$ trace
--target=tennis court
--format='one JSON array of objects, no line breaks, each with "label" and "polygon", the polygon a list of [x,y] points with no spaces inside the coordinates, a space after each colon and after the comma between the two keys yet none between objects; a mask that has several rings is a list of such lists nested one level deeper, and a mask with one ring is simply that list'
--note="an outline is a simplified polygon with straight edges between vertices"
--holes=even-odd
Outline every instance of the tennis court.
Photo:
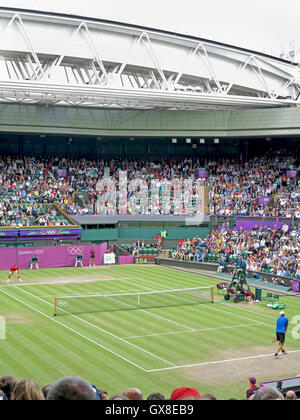
[{"label": "tennis court", "polygon": [[[269,358],[275,348],[271,343],[277,314],[259,304],[253,305],[225,303],[215,290],[216,302],[211,304],[209,298],[189,302],[190,292],[177,293],[174,305],[174,293],[158,294],[152,292],[191,289],[193,298],[195,288],[216,286],[216,280],[197,275],[161,267],[114,266],[107,269],[66,269],[23,272],[24,285],[2,286],[0,296],[2,316],[7,316],[7,338],[1,342],[1,372],[10,372],[18,376],[24,376],[26,369],[43,383],[51,382],[59,377],[74,374],[87,378],[92,382],[103,380],[103,387],[110,388],[116,382],[114,391],[131,383],[150,390],[159,389],[167,393],[173,387],[169,380],[185,382],[188,369],[205,366],[216,372],[222,363]],[[80,308],[61,307],[57,317],[53,317],[55,297],[71,297],[77,296],[86,303]],[[137,298],[137,294],[148,299],[144,306],[132,305],[132,297]],[[93,310],[85,310],[90,300],[90,296],[94,297]],[[297,343],[290,338],[287,345],[297,351]],[[109,300],[98,299],[99,295],[110,295]],[[127,299],[120,301],[120,295],[126,295]]]}]

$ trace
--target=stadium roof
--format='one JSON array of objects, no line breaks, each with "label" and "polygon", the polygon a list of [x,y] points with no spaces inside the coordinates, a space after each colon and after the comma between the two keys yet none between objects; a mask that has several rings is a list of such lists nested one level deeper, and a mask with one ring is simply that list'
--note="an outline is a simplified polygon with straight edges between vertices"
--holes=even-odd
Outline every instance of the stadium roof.
[{"label": "stadium roof", "polygon": [[[300,87],[300,71],[298,66],[289,61],[269,55],[219,42],[159,29],[90,17],[34,10],[0,7],[0,27],[3,31],[0,47],[0,102],[10,103],[54,105],[117,109],[193,110],[286,107],[299,105]],[[52,39],[60,40],[53,44]]]},{"label": "stadium roof", "polygon": [[217,41],[180,33],[156,28],[139,25],[136,24],[97,18],[86,15],[79,15],[71,13],[55,12],[42,10],[32,9],[17,8],[5,7],[0,6],[0,11],[7,11],[15,13],[20,13],[28,12],[34,14],[41,14],[47,16],[59,17],[63,17],[68,18],[73,17],[77,19],[86,21],[102,23],[113,25],[123,26],[125,28],[131,27],[139,30],[148,32],[149,31],[188,39],[192,39],[196,41],[214,44],[218,46],[227,47],[234,49],[238,49],[249,54],[258,54],[258,55],[292,65],[296,66],[299,64],[294,62],[272,55],[234,45]]}]

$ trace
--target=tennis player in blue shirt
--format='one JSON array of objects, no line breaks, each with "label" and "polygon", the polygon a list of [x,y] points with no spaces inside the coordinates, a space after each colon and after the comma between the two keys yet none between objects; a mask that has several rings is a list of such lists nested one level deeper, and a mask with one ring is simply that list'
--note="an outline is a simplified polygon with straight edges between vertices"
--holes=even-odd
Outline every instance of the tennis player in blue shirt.
[{"label": "tennis player in blue shirt", "polygon": [[280,313],[280,317],[277,319],[276,334],[277,341],[279,342],[279,346],[277,351],[275,354],[275,359],[278,359],[278,354],[279,356],[280,351],[285,355],[287,354],[285,350],[283,348],[285,341],[287,331],[289,322],[288,318],[285,316],[285,312],[283,311],[281,312]]}]

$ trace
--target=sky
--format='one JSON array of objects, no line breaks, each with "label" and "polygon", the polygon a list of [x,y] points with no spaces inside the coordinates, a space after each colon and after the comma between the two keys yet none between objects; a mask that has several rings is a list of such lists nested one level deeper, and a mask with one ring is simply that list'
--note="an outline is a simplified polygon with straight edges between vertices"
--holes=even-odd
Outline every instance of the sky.
[{"label": "sky", "polygon": [[290,51],[291,45],[300,51],[300,0],[294,0],[145,0],[52,0],[48,1],[42,0],[0,0],[1,6],[15,7],[75,14],[148,26],[200,37],[226,43],[275,55],[279,55],[281,51]]}]

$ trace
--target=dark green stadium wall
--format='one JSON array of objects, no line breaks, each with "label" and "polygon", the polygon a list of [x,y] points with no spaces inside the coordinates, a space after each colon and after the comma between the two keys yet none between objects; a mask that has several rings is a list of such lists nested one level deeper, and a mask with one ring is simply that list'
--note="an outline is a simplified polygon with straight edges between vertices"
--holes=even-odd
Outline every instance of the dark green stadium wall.
[{"label": "dark green stadium wall", "polygon": [[[45,157],[51,156],[95,159],[100,158],[110,159],[123,157],[143,159],[179,158],[192,156],[201,158],[238,156],[242,154],[246,158],[269,148],[268,137],[282,146],[289,140],[287,147],[292,148],[294,142],[300,142],[300,108],[218,111],[154,111],[83,109],[75,108],[0,104],[0,155],[13,155]],[[192,144],[186,144],[186,137],[192,138]],[[199,138],[205,138],[205,144],[200,144]],[[219,144],[214,144],[214,138],[220,138]],[[172,138],[177,138],[177,144],[172,144]]]},{"label": "dark green stadium wall", "polygon": [[[155,236],[159,234],[161,229],[157,228],[119,228],[114,229],[93,229],[83,230],[81,237],[81,241],[87,242],[102,241],[109,241],[121,239],[123,240],[127,239],[132,241],[138,239],[151,240]],[[210,232],[210,228],[203,227],[183,227],[181,228],[167,228],[166,230],[168,234],[168,240],[176,240],[195,237],[197,235],[201,237],[206,236]]]},{"label": "dark green stadium wall", "polygon": [[33,156],[47,158],[54,156],[71,158],[104,159],[115,159],[134,158],[142,160],[162,160],[162,158],[180,160],[186,157],[193,157],[202,160],[209,158],[238,157],[242,155],[246,158],[263,153],[273,147],[273,149],[284,146],[291,150],[300,142],[300,137],[272,138],[270,142],[265,138],[244,139],[226,138],[220,138],[219,144],[214,144],[214,139],[205,139],[205,144],[200,144],[199,138],[192,138],[192,144],[186,144],[186,138],[177,138],[177,144],[172,144],[172,140],[166,137],[156,138],[137,138],[133,141],[128,138],[113,137],[106,137],[99,139],[91,137],[71,137],[52,135],[40,136],[28,134],[8,134],[0,132],[0,155],[27,156]]},{"label": "dark green stadium wall", "polygon": [[286,108],[243,110],[213,111],[152,111],[130,110],[108,110],[80,108],[10,104],[0,104],[0,131],[8,133],[18,133],[96,136],[140,136],[149,137],[196,136],[229,138],[240,137],[269,136],[300,136],[300,108]]},{"label": "dark green stadium wall", "polygon": [[104,241],[116,240],[119,238],[119,234],[118,229],[91,229],[87,230],[83,230],[81,236],[81,241],[85,242]]}]

